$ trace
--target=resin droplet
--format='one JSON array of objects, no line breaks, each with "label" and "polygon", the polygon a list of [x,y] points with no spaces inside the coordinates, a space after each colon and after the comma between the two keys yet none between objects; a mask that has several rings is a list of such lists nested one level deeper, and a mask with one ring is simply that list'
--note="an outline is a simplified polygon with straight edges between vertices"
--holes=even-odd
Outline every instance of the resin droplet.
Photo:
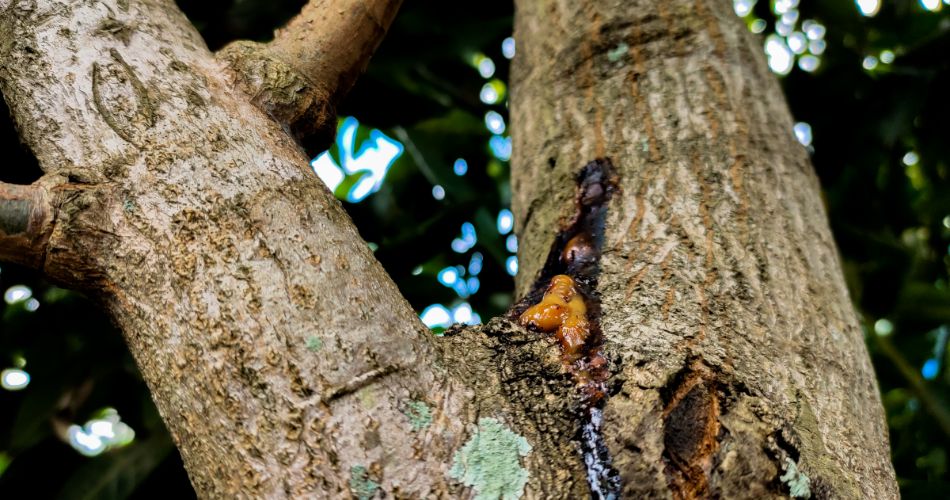
[{"label": "resin droplet", "polygon": [[551,280],[541,301],[527,309],[520,317],[520,322],[523,326],[544,332],[556,331],[556,337],[561,346],[565,361],[572,362],[578,358],[582,352],[586,341],[590,334],[590,325],[587,315],[587,307],[572,277],[565,275],[556,275]]}]

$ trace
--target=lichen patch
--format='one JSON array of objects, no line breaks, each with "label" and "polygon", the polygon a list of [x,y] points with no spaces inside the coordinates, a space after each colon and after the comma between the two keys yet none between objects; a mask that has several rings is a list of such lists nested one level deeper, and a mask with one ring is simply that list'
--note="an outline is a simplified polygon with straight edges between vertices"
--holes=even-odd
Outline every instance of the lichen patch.
[{"label": "lichen patch", "polygon": [[785,473],[778,478],[789,488],[789,495],[793,498],[811,498],[810,483],[810,479],[798,469],[796,462],[790,458],[786,457],[786,466]]},{"label": "lichen patch", "polygon": [[311,336],[306,339],[306,348],[311,352],[316,352],[322,349],[323,345],[323,340],[316,336]]},{"label": "lichen patch", "polygon": [[510,430],[495,418],[483,418],[479,420],[477,430],[454,456],[453,465],[449,472],[450,476],[473,488],[476,494],[475,500],[517,499],[521,497],[528,478],[528,471],[520,464],[520,457],[526,457],[531,451],[532,447],[524,437]]},{"label": "lichen patch", "polygon": [[349,487],[352,495],[360,500],[368,500],[374,496],[379,487],[379,483],[370,478],[369,472],[365,466],[357,465],[350,468],[350,476]]},{"label": "lichen patch", "polygon": [[431,409],[424,401],[407,401],[402,408],[403,414],[407,417],[412,427],[412,431],[419,431],[425,429],[431,424],[432,418]]},{"label": "lichen patch", "polygon": [[612,49],[607,52],[607,56],[610,62],[616,62],[620,60],[629,50],[629,45],[624,42],[620,42],[616,47]]}]

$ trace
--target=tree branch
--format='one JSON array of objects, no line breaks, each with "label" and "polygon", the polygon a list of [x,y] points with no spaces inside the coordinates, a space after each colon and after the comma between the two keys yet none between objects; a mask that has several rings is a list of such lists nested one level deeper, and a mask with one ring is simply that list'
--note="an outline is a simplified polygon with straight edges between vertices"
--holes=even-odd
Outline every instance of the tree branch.
[{"label": "tree branch", "polygon": [[[520,429],[490,370],[482,380],[455,374],[441,361],[437,343],[374,257],[342,207],[311,170],[298,145],[229,84],[191,24],[167,0],[99,3],[39,0],[23,7],[18,3],[0,17],[6,41],[0,49],[0,87],[24,141],[50,175],[43,183],[57,210],[43,270],[58,283],[82,289],[106,308],[125,337],[179,450],[197,493],[201,498],[337,498],[353,491],[354,472],[382,493],[424,498],[463,496],[465,485],[446,473],[481,419],[537,442],[541,435]],[[432,418],[417,430],[406,414],[418,407]],[[539,456],[529,474],[548,463]],[[297,80],[321,90],[294,70]],[[76,57],[74,48],[81,47],[90,57]],[[109,29],[70,29],[76,26],[105,26]],[[517,451],[513,468],[522,474]]]},{"label": "tree branch", "polygon": [[930,389],[924,379],[919,375],[917,371],[891,342],[886,337],[874,336],[874,340],[883,354],[888,357],[916,394],[929,414],[936,420],[939,426],[946,436],[950,436],[950,413],[940,400]]},{"label": "tree branch", "polygon": [[39,183],[28,185],[19,185],[0,183],[0,260],[25,265],[37,269],[41,268],[46,254],[47,243],[53,228],[54,211],[50,196],[46,188]]},{"label": "tree branch", "polygon": [[311,0],[294,19],[276,32],[274,40],[266,44],[238,40],[219,51],[218,57],[227,63],[235,75],[235,83],[251,96],[255,105],[289,128],[299,138],[325,145],[331,141],[335,127],[335,108],[365,69],[371,57],[385,35],[403,0]]}]

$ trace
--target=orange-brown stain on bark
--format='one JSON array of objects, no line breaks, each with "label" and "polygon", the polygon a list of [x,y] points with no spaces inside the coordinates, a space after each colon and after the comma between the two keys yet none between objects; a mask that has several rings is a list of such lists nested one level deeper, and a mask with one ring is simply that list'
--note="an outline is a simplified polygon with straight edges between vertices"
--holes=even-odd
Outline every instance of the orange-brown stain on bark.
[{"label": "orange-brown stain on bark", "polygon": [[675,499],[682,500],[708,498],[710,494],[709,476],[713,467],[713,460],[719,448],[720,430],[719,416],[721,411],[717,384],[703,364],[694,362],[691,371],[675,386],[663,411],[664,433],[664,451],[663,456],[668,484]]},{"label": "orange-brown stain on bark", "polygon": [[603,353],[603,333],[600,327],[600,305],[597,293],[597,280],[607,206],[611,196],[620,187],[609,158],[597,158],[578,171],[574,215],[562,224],[540,275],[529,293],[512,308],[512,316],[525,328],[554,335],[561,348],[561,359],[565,371],[571,374],[580,395],[581,447],[592,498],[618,498],[621,487],[619,475],[612,466],[609,451],[604,441],[602,427],[604,421],[602,406],[608,393],[607,381],[610,376],[609,364]]}]

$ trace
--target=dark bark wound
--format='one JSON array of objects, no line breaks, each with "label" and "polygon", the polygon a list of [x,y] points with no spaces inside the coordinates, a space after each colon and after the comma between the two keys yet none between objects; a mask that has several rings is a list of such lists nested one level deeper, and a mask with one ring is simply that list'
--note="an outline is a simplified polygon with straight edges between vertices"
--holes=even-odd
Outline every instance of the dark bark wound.
[{"label": "dark bark wound", "polygon": [[[586,324],[589,330],[578,354],[572,353],[561,338],[566,368],[572,374],[581,394],[581,418],[583,422],[579,434],[592,498],[617,498],[621,487],[619,475],[613,468],[601,432],[602,418],[601,409],[607,393],[606,382],[610,375],[608,364],[602,353],[603,333],[599,323],[601,314],[599,298],[596,289],[607,205],[617,188],[618,182],[609,158],[598,158],[585,165],[576,176],[575,210],[573,216],[563,224],[555,239],[540,275],[526,296],[511,308],[511,319],[519,318],[531,306],[540,302],[555,277],[565,275],[571,278],[586,307]],[[529,326],[522,317],[522,324]]]},{"label": "dark bark wound", "polygon": [[676,377],[665,394],[665,407],[663,412],[664,428],[663,438],[665,470],[670,488],[676,498],[704,498],[709,496],[709,475],[720,440],[720,400],[718,382],[701,362],[695,361]]}]

